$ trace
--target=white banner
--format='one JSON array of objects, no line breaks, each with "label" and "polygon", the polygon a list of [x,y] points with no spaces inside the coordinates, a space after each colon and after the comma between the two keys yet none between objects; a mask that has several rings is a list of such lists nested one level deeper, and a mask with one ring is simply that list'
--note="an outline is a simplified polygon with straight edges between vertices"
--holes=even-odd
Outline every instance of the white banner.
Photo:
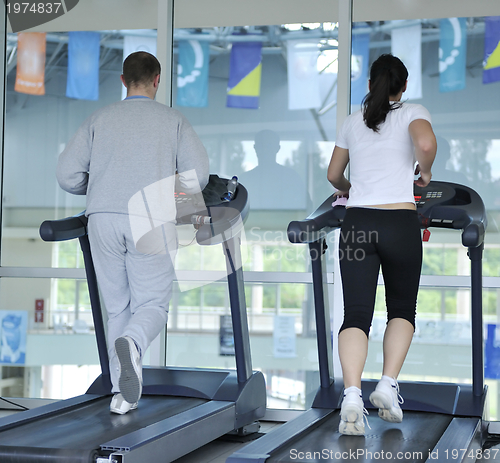
[{"label": "white banner", "polygon": [[291,40],[287,42],[287,62],[288,84],[288,110],[309,109],[314,108],[319,110],[321,103],[319,85],[319,75],[317,65],[319,50],[317,41],[309,41]]},{"label": "white banner", "polygon": [[422,99],[422,70],[421,47],[421,24],[413,25],[408,27],[404,27],[404,21],[391,21],[394,26],[392,31],[391,44],[392,54],[402,60],[409,72],[407,89],[402,98],[402,100]]},{"label": "white banner", "polygon": [[[145,36],[129,35],[124,35],[123,56],[123,62],[126,58],[126,57],[132,53],[139,51],[144,51],[152,54],[156,56],[157,48],[157,41],[156,37]],[[125,99],[127,95],[127,91],[126,87],[122,85],[122,99]]]}]

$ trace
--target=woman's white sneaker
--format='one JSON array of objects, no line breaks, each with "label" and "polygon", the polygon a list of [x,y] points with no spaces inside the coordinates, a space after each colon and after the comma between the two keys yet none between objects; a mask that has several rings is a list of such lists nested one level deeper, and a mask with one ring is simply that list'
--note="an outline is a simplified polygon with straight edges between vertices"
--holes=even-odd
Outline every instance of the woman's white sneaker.
[{"label": "woman's white sneaker", "polygon": [[366,416],[368,413],[364,407],[362,397],[358,388],[348,388],[344,393],[343,401],[341,407],[339,429],[340,434],[347,435],[352,435],[363,436],[365,433],[365,419],[367,423],[367,419]]},{"label": "woman's white sneaker", "polygon": [[402,422],[403,416],[403,412],[400,406],[404,401],[399,393],[399,386],[396,381],[383,378],[383,379],[379,381],[374,392],[370,395],[369,399],[372,404],[379,409],[378,415],[385,421],[396,423]]}]

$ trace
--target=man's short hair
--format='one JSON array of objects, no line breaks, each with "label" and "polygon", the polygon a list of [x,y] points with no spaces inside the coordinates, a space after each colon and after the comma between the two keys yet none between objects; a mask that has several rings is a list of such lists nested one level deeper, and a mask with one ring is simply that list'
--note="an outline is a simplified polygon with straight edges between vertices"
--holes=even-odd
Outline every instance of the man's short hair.
[{"label": "man's short hair", "polygon": [[152,83],[156,76],[161,73],[160,63],[155,56],[147,52],[140,51],[138,52],[134,52],[127,56],[123,63],[123,76],[127,87],[147,86]]}]

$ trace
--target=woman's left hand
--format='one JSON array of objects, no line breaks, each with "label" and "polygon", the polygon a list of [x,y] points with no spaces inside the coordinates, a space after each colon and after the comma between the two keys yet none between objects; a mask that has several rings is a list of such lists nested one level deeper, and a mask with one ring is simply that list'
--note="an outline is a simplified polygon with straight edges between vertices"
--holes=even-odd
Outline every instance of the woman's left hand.
[{"label": "woman's left hand", "polygon": [[347,199],[349,198],[349,191],[343,191],[339,190],[334,193],[333,198],[334,200],[338,198],[342,198],[343,197]]}]

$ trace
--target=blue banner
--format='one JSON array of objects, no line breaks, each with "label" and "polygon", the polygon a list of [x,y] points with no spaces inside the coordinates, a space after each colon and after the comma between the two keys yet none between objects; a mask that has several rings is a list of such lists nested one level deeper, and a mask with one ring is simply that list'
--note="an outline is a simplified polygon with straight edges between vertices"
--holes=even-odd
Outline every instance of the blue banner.
[{"label": "blue banner", "polygon": [[230,57],[230,65],[227,95],[227,107],[254,109],[258,109],[260,93],[262,61],[262,42],[235,42],[232,46]]},{"label": "blue banner", "polygon": [[485,378],[490,379],[500,379],[500,335],[498,325],[494,324],[487,324],[487,335],[484,352],[485,356],[485,363],[484,370]]},{"label": "blue banner", "polygon": [[466,85],[466,47],[467,41],[466,22],[466,18],[449,18],[440,20],[439,68],[440,76],[439,86],[440,92],[450,92],[464,89]]},{"label": "blue banner", "polygon": [[184,40],[180,40],[178,44],[178,66],[177,89],[177,95],[176,102],[178,106],[193,107],[208,107],[208,88],[209,66],[209,43],[206,41]]},{"label": "blue banner", "polygon": [[500,16],[485,17],[485,38],[484,55],[483,78],[483,83],[491,83],[500,81]]},{"label": "blue banner", "polygon": [[351,105],[360,105],[368,92],[369,59],[369,54],[370,34],[368,33],[359,34],[353,33],[352,38],[351,72]]},{"label": "blue banner", "polygon": [[99,100],[99,70],[100,48],[100,34],[96,32],[69,32],[68,53],[68,62],[67,83],[66,96],[72,98],[87,100]]},{"label": "blue banner", "polygon": [[28,312],[15,310],[11,311],[0,310],[0,364],[14,364],[21,365],[25,364],[28,317]]}]

